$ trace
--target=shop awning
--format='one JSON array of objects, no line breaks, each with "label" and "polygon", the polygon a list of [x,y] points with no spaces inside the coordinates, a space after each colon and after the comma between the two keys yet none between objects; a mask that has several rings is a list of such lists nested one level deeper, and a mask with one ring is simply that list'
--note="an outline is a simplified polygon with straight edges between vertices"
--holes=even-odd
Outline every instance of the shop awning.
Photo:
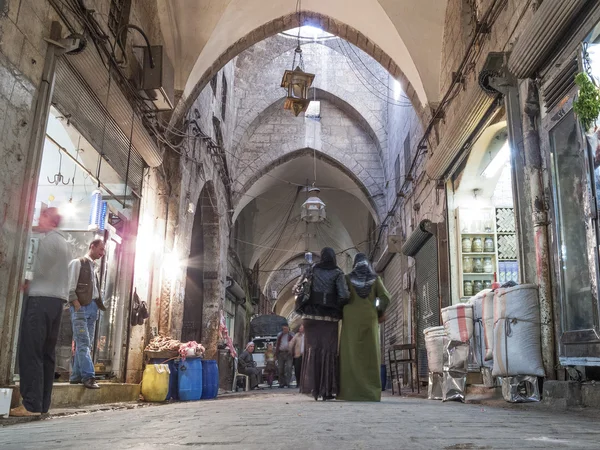
[{"label": "shop awning", "polygon": [[[145,128],[139,115],[133,115],[133,108],[119,86],[117,80],[113,78],[110,84],[110,93],[108,94],[109,79],[108,70],[101,59],[95,46],[89,45],[81,54],[66,56],[68,61],[84,79],[119,127],[127,136],[132,135],[132,143],[149,167],[156,167],[162,163],[162,155],[155,140]],[[132,130],[132,117],[133,119],[133,133]]]},{"label": "shop awning", "polygon": [[549,56],[559,39],[566,31],[570,24],[588,0],[544,0],[522,33],[512,51],[508,63],[508,68],[512,74],[521,79],[533,77],[534,73]]},{"label": "shop awning", "polygon": [[496,100],[497,96],[490,95],[483,91],[478,84],[473,84],[470,89],[465,100],[446,128],[442,140],[429,158],[426,164],[426,172],[429,177],[433,179],[442,179],[467,141],[471,137],[490,108]]},{"label": "shop awning", "polygon": [[402,253],[407,256],[412,256],[416,255],[423,246],[427,241],[427,240],[433,236],[432,227],[432,222],[426,219],[420,222],[419,226],[413,231],[405,243],[402,247]]}]

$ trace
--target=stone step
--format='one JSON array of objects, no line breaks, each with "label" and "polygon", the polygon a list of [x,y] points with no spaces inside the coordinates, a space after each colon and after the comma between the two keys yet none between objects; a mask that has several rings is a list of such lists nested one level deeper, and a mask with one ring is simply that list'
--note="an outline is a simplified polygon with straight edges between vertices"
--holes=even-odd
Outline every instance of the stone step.
[{"label": "stone step", "polygon": [[[51,408],[72,408],[90,405],[96,405],[137,401],[140,394],[140,384],[112,383],[104,383],[100,382],[101,389],[87,389],[80,385],[72,385],[68,383],[55,383],[53,388]],[[12,407],[17,406],[20,399],[18,386],[10,386],[13,388]]]}]

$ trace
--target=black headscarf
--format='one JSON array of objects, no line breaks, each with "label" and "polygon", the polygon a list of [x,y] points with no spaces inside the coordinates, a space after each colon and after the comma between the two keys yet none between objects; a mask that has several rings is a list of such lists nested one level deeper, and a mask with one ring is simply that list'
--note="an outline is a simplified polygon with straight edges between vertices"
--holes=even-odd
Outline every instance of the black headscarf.
[{"label": "black headscarf", "polygon": [[349,276],[349,278],[357,294],[362,298],[368,297],[373,284],[377,278],[377,275],[374,271],[366,255],[362,253],[358,253],[355,257],[354,262],[353,269]]},{"label": "black headscarf", "polygon": [[324,247],[321,252],[320,262],[314,266],[317,268],[328,270],[332,270],[337,268],[336,256],[335,252],[332,248],[328,247]]}]

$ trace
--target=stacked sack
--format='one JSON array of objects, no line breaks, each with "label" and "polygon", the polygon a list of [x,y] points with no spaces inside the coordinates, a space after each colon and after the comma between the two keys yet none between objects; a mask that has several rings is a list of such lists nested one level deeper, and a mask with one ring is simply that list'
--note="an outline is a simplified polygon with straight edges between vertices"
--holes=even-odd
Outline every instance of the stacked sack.
[{"label": "stacked sack", "polygon": [[526,284],[498,291],[494,301],[493,316],[494,325],[493,332],[493,377],[506,377],[524,375],[543,377],[545,375],[541,353],[540,328],[540,314],[537,285]]},{"label": "stacked sack", "polygon": [[[493,301],[494,293],[488,289],[480,292],[470,299],[468,303],[472,305],[473,309],[473,315],[474,327],[473,338],[471,342],[473,364],[478,368],[487,367],[491,370],[493,365],[492,358],[492,353],[491,342],[493,342]],[[489,335],[490,348],[489,349],[489,359],[487,358],[488,354],[488,350],[486,346],[486,334]],[[484,319],[484,307],[489,313],[489,318]]]},{"label": "stacked sack", "polygon": [[423,331],[425,338],[425,344],[427,352],[427,358],[429,375],[428,392],[428,399],[435,400],[442,400],[442,376],[444,361],[444,347],[446,332],[444,326],[428,327]]},{"label": "stacked sack", "polygon": [[446,333],[446,339],[444,347],[444,365],[442,389],[442,401],[456,400],[465,401],[466,380],[468,368],[469,352],[470,341],[473,336],[473,308],[471,304],[459,304],[451,306],[442,309],[442,319]]}]

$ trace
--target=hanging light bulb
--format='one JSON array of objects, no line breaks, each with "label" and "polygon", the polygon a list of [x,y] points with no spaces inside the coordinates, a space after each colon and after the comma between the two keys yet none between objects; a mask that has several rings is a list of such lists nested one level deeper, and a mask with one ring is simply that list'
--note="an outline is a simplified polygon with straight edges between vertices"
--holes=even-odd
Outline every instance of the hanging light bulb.
[{"label": "hanging light bulb", "polygon": [[308,223],[316,223],[325,221],[326,217],[326,206],[324,202],[319,198],[320,189],[313,187],[309,191],[309,197],[303,204],[301,208],[301,219]]},{"label": "hanging light bulb", "polygon": [[74,217],[76,212],[76,205],[72,202],[74,201],[71,197],[66,205],[65,204],[64,210],[64,214],[68,217]]}]

